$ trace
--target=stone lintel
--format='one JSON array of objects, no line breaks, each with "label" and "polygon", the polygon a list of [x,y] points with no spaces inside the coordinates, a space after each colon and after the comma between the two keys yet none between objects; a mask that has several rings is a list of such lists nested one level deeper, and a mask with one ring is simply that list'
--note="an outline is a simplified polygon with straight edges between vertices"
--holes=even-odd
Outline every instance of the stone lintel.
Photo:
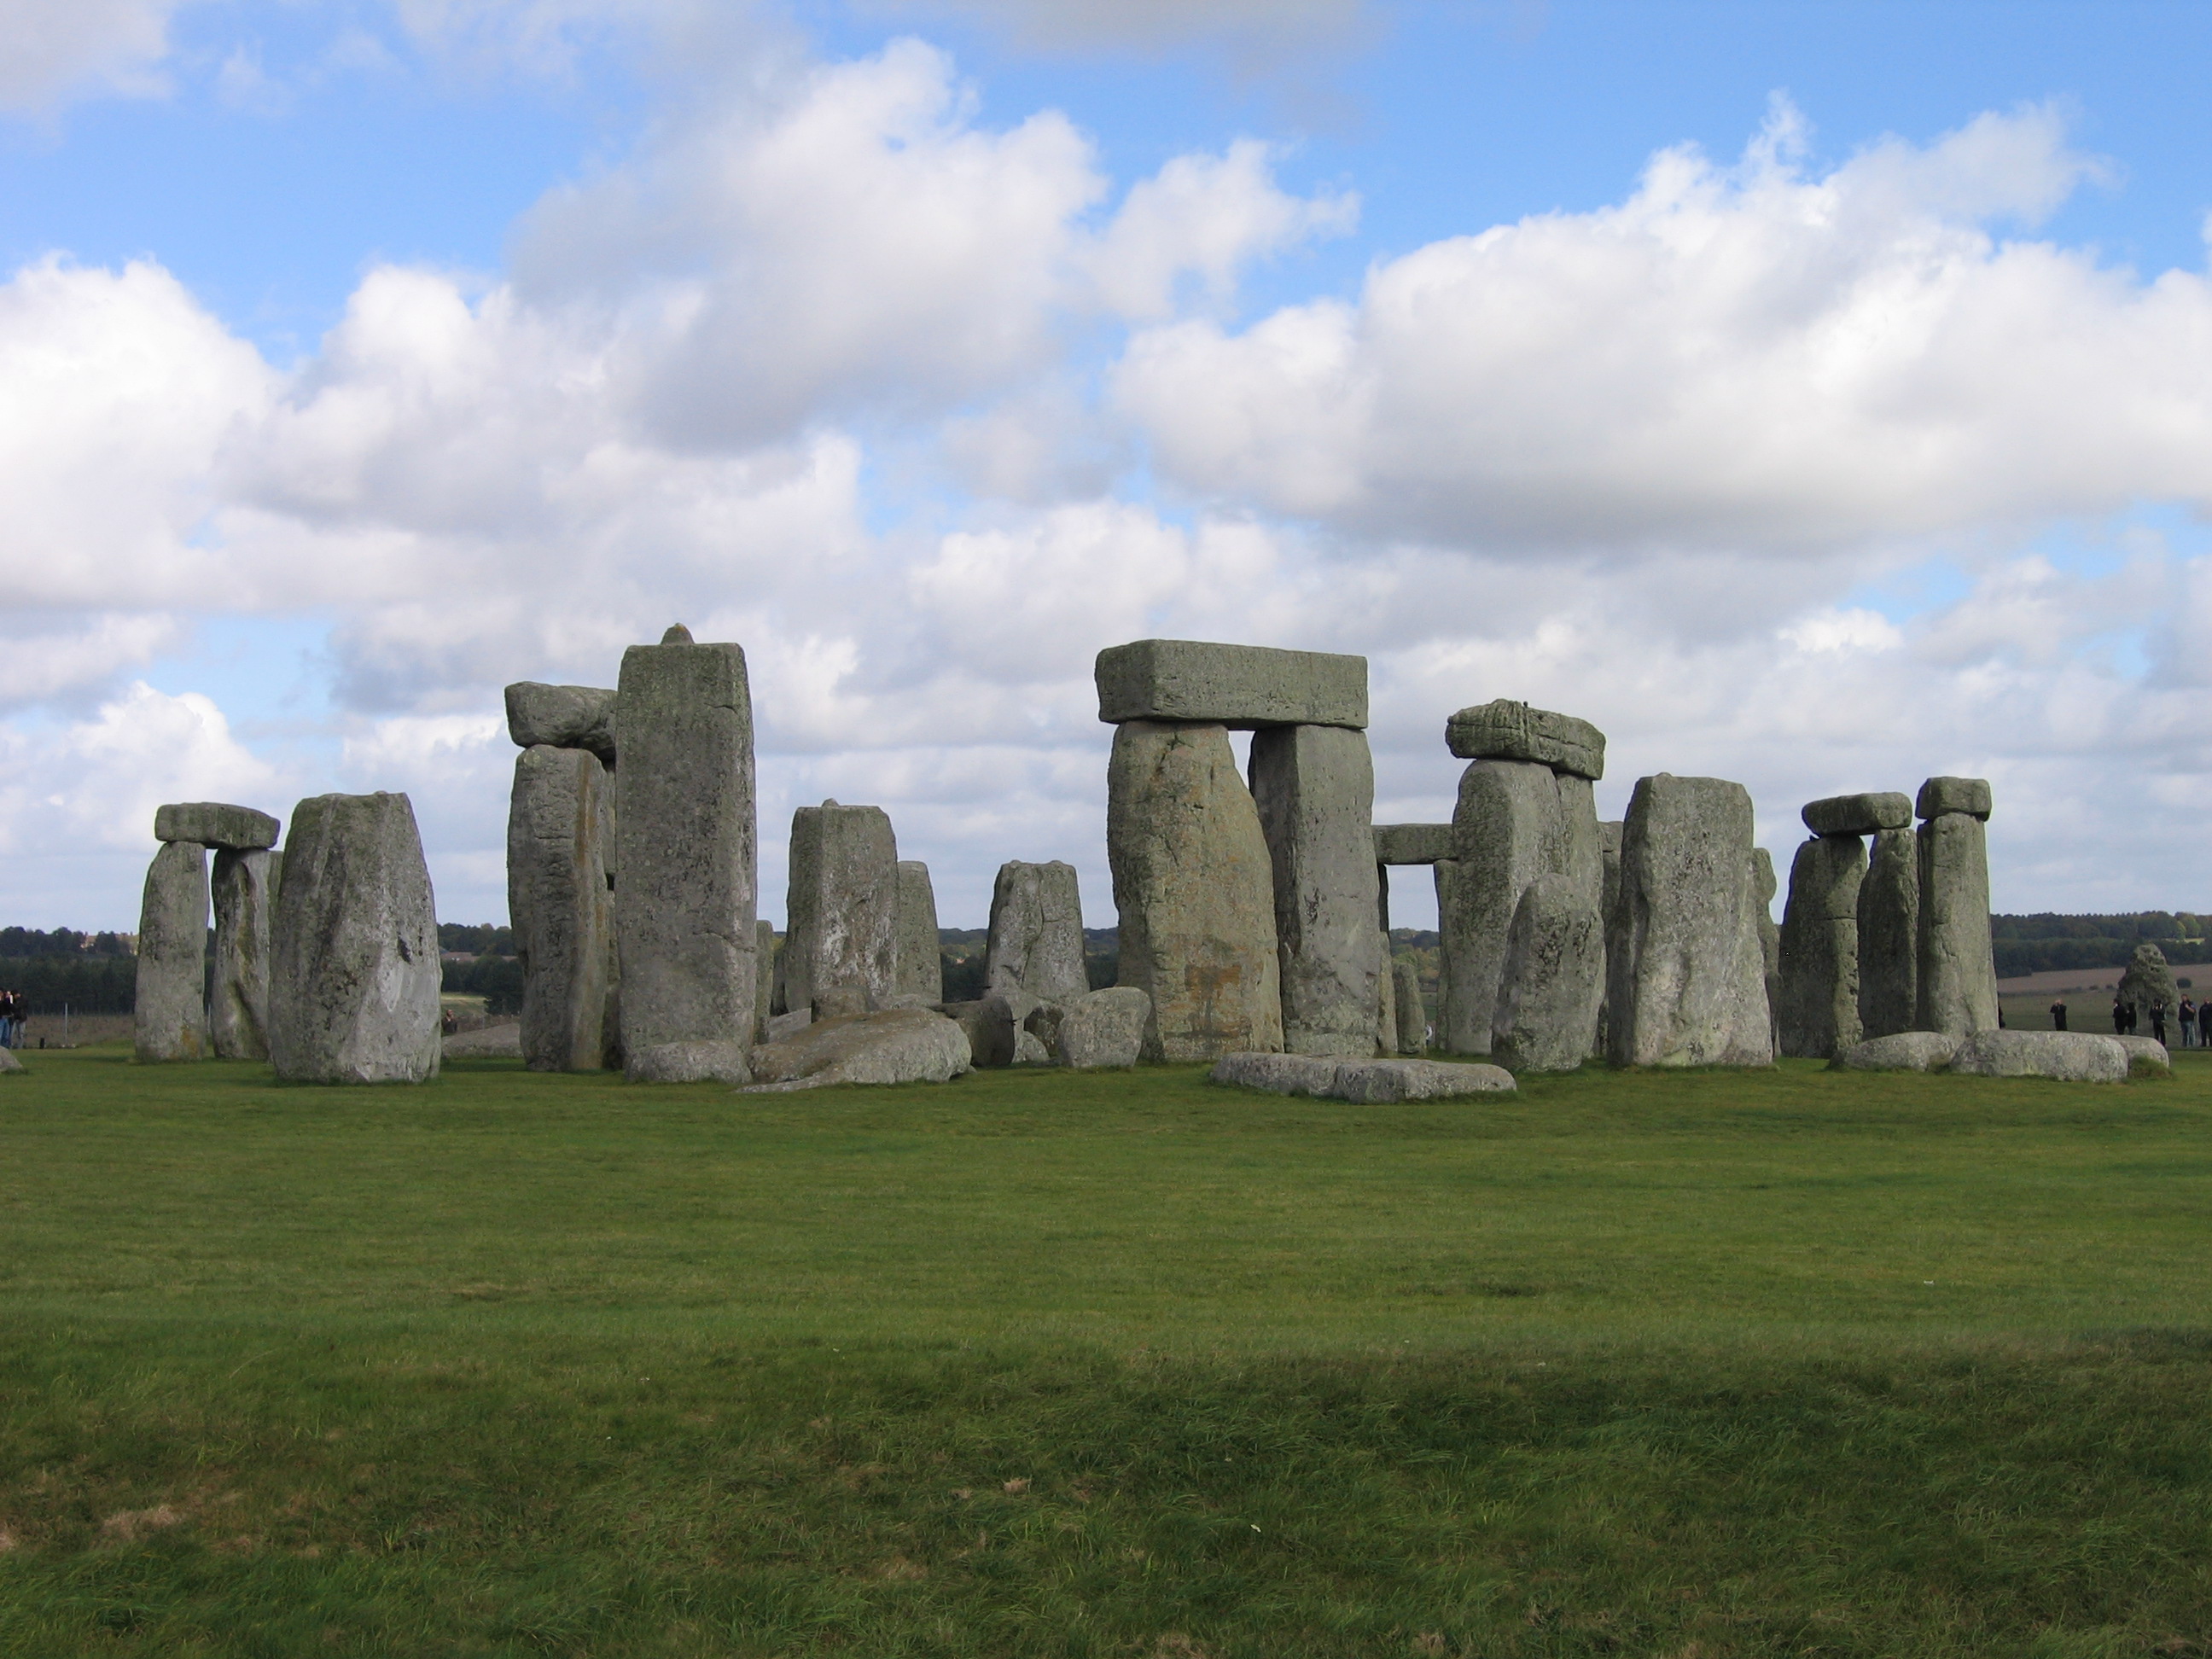
[{"label": "stone lintel", "polygon": [[1926,780],[1921,787],[1915,805],[1917,816],[1924,821],[1946,813],[1964,813],[1986,823],[1992,811],[1992,792],[1988,780],[1938,775]]},{"label": "stone lintel", "polygon": [[1459,758],[1522,761],[1544,764],[1558,771],[1597,781],[1603,775],[1605,735],[1589,721],[1509,699],[1462,709],[1449,719],[1445,739],[1451,754]]},{"label": "stone lintel", "polygon": [[1101,651],[1096,662],[1101,721],[1115,725],[1133,720],[1211,723],[1238,730],[1309,724],[1364,729],[1368,724],[1367,662],[1364,657],[1200,641],[1146,639]]},{"label": "stone lintel", "polygon": [[1431,823],[1378,824],[1372,827],[1376,863],[1388,866],[1429,866],[1455,857],[1455,829],[1452,823]]},{"label": "stone lintel", "polygon": [[1856,793],[1821,799],[1807,804],[1800,815],[1807,828],[1815,836],[1865,836],[1884,830],[1911,827],[1914,803],[1900,792]]},{"label": "stone lintel", "polygon": [[163,842],[189,842],[216,848],[241,851],[263,850],[275,846],[279,830],[279,820],[256,809],[234,805],[203,802],[162,805],[156,811],[155,837]]}]

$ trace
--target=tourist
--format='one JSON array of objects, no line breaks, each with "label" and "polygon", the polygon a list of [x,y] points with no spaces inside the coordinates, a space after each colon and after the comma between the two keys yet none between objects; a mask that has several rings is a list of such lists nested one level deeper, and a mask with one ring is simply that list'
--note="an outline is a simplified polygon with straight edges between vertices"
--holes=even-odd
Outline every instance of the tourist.
[{"label": "tourist", "polygon": [[2197,1010],[2191,999],[2185,994],[2180,1002],[2177,1012],[2180,1046],[2186,1048],[2193,1046],[2197,1020]]},{"label": "tourist", "polygon": [[22,1017],[22,999],[17,992],[11,990],[0,990],[0,1047],[16,1048],[21,1046],[21,1030]]},{"label": "tourist", "polygon": [[2130,1011],[2126,1003],[2121,997],[2116,994],[2112,1009],[2113,1030],[2116,1036],[2124,1036],[2128,1033]]},{"label": "tourist", "polygon": [[2052,1022],[2051,1029],[2057,1031],[2068,1030],[2068,1007],[2063,999],[2057,999],[2050,1006],[2050,1015]]}]

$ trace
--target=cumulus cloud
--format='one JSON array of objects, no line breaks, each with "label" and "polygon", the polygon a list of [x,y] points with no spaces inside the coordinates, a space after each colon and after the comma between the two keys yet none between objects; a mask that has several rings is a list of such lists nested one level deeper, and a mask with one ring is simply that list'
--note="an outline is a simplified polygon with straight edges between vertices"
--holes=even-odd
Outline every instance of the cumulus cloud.
[{"label": "cumulus cloud", "polygon": [[0,40],[7,43],[0,57],[0,111],[30,112],[46,111],[71,94],[151,95],[167,89],[160,66],[169,52],[169,19],[184,0],[0,0]]}]

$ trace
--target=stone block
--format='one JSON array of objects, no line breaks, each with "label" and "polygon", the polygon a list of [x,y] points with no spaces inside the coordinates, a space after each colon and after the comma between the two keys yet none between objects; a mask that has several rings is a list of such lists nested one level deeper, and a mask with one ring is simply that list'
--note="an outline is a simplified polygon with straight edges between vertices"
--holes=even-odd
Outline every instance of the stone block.
[{"label": "stone block", "polygon": [[615,900],[606,865],[615,835],[615,781],[590,750],[540,745],[526,748],[517,758],[510,802],[507,849],[509,910],[525,988],[519,1042],[528,1069],[554,1072],[599,1070],[619,1059],[619,968]]},{"label": "stone block", "polygon": [[785,1040],[754,1049],[750,1066],[760,1086],[748,1091],[842,1085],[884,1085],[915,1082],[945,1082],[970,1070],[968,1041],[957,1023],[927,1010],[900,1008],[815,1022]]},{"label": "stone block", "polygon": [[12,1050],[0,1048],[0,1075],[25,1073],[25,1069]]},{"label": "stone block", "polygon": [[1382,866],[1423,866],[1456,857],[1455,830],[1452,824],[1410,823],[1373,826],[1374,861]]},{"label": "stone block", "polygon": [[994,989],[1018,988],[1048,1000],[1064,1001],[1088,993],[1078,872],[1066,862],[1030,863],[1012,860],[1001,866],[994,882],[986,948],[986,986]]},{"label": "stone block", "polygon": [[826,801],[818,807],[801,807],[794,812],[789,845],[787,930],[783,955],[784,994],[787,1007],[814,1006],[818,1018],[825,1017],[820,1000],[824,992],[857,987],[874,1006],[896,994],[900,882],[896,841],[890,817],[880,807]]},{"label": "stone block", "polygon": [[775,1013],[774,997],[778,945],[772,923],[762,918],[756,922],[756,984],[755,1026],[757,1042],[769,1042],[769,1023]]},{"label": "stone block", "polygon": [[2171,1058],[2166,1045],[2151,1037],[2131,1035],[2118,1035],[2112,1039],[2120,1043],[2129,1055],[2131,1074],[2141,1075],[2171,1073]]},{"label": "stone block", "polygon": [[1499,1064],[1514,1073],[1573,1070],[1591,1055],[1605,978],[1605,927],[1589,882],[1562,872],[1540,874],[1523,892],[1510,926],[1490,1052]]},{"label": "stone block", "polygon": [[280,826],[277,819],[262,811],[241,805],[204,802],[163,805],[156,811],[155,834],[157,841],[193,842],[211,848],[244,851],[268,849],[276,844]]},{"label": "stone block", "polygon": [[1144,640],[1101,651],[1095,668],[1102,722],[1179,721],[1252,730],[1273,726],[1315,725],[1364,728],[1368,723],[1368,671],[1364,657],[1187,641]]},{"label": "stone block", "polygon": [[1377,1001],[1374,1032],[1374,1054],[1393,1057],[1399,1053],[1396,997],[1394,976],[1389,969],[1388,940],[1385,935],[1381,943],[1386,967],[1377,977]]},{"label": "stone block", "polygon": [[268,1036],[270,930],[273,919],[272,866],[276,856],[269,851],[223,849],[216,854],[212,885],[214,916],[213,965],[208,1012],[210,1045],[217,1058],[264,1060],[269,1057]]},{"label": "stone block", "polygon": [[210,895],[206,848],[196,841],[165,840],[150,863],[143,890],[136,969],[134,1048],[136,1060],[147,1064],[207,1059],[210,1050],[205,1005],[206,949]]},{"label": "stone block", "polygon": [[1565,714],[1534,708],[1524,702],[1503,699],[1462,710],[1449,718],[1445,741],[1451,754],[1460,758],[1534,763],[1594,781],[1603,777],[1605,737],[1592,723]]},{"label": "stone block", "polygon": [[1858,894],[1859,1008],[1861,1029],[1868,1039],[1910,1031],[1917,1017],[1918,973],[1919,878],[1917,840],[1911,829],[1883,830],[1874,836],[1870,860]]},{"label": "stone block", "polygon": [[1060,1065],[1074,1069],[1127,1068],[1139,1062],[1151,1009],[1144,994],[1133,988],[1119,986],[1085,993],[1065,1001],[1052,1041],[1054,1057]]},{"label": "stone block", "polygon": [[1926,779],[1917,793],[1914,810],[1923,821],[1949,813],[1961,813],[1985,822],[1992,812],[1992,792],[1988,780],[1942,776]]},{"label": "stone block", "polygon": [[2130,1052],[2114,1037],[2084,1032],[2027,1031],[1983,1029],[1961,1037],[1951,1060],[1953,1073],[1991,1077],[2036,1076],[2058,1080],[2111,1083],[2124,1081],[2130,1073]]},{"label": "stone block", "polygon": [[1922,823],[1917,831],[1919,874],[1916,1028],[1960,1036],[1996,1029],[1998,1012],[1990,919],[1985,831],[1982,820],[1963,813],[1946,812]]},{"label": "stone block", "polygon": [[770,1044],[780,1043],[804,1030],[813,1022],[814,1016],[811,1008],[803,1008],[785,1013],[772,1016],[767,1024],[766,1042]]},{"label": "stone block", "polygon": [[615,705],[617,693],[605,689],[525,682],[507,685],[504,694],[510,738],[523,749],[538,745],[589,750],[610,769],[617,764]]},{"label": "stone block", "polygon": [[1391,963],[1391,978],[1395,1006],[1395,1026],[1400,1055],[1418,1056],[1425,1052],[1427,1018],[1415,963],[1401,959]]},{"label": "stone block", "polygon": [[1819,836],[1801,844],[1793,860],[1789,898],[1780,933],[1780,999],[1777,1011],[1782,1054],[1794,1057],[1826,1059],[1861,1041],[1857,911],[1860,890],[1868,864],[1864,846],[1856,836]]},{"label": "stone block", "polygon": [[1839,1050],[1831,1061],[1832,1069],[1936,1071],[1948,1067],[1958,1046],[1958,1039],[1944,1033],[1905,1031],[1864,1040]]},{"label": "stone block", "polygon": [[892,991],[894,998],[917,998],[927,1005],[941,1001],[944,996],[943,968],[933,887],[927,863],[916,860],[899,860],[896,866],[896,892],[895,956]]},{"label": "stone block", "polygon": [[1237,1052],[1221,1056],[1208,1076],[1214,1084],[1285,1095],[1322,1096],[1334,1085],[1339,1061],[1331,1058],[1268,1052]]},{"label": "stone block", "polygon": [[1810,802],[1802,809],[1801,817],[1807,829],[1814,835],[1863,836],[1887,830],[1910,829],[1913,817],[1913,801],[1902,793],[1890,792],[1839,795]]},{"label": "stone block", "polygon": [[1782,998],[1781,957],[1781,929],[1772,918],[1771,905],[1778,887],[1771,853],[1765,848],[1754,848],[1753,854],[1753,895],[1763,959],[1764,976],[1770,1012],[1770,1030],[1776,1053],[1781,1053],[1781,1031],[1778,1013]]},{"label": "stone block", "polygon": [[1356,1103],[1386,1103],[1460,1097],[1472,1095],[1516,1091],[1516,1085],[1511,1073],[1493,1064],[1460,1064],[1403,1059],[1341,1062],[1325,1095]]},{"label": "stone block", "polygon": [[1376,1012],[1387,954],[1376,923],[1379,902],[1372,831],[1373,778],[1371,760],[1364,732],[1343,727],[1299,726],[1257,731],[1250,745],[1250,790],[1270,852],[1285,1050],[1291,1053],[1370,1055],[1374,1051]]},{"label": "stone block", "polygon": [[2147,1018],[2153,1008],[2162,1007],[2170,1013],[2177,1008],[2181,994],[2163,952],[2156,944],[2147,940],[2136,945],[2117,988],[2117,999],[2136,1010],[2139,1017]]}]

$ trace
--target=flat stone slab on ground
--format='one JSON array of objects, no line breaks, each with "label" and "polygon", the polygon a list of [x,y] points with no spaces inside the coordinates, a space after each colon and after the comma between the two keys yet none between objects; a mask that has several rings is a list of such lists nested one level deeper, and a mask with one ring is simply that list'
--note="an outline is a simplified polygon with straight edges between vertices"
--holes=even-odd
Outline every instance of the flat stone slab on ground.
[{"label": "flat stone slab on ground", "polygon": [[1462,759],[1494,759],[1533,762],[1595,781],[1603,776],[1605,735],[1590,722],[1507,698],[1458,711],[1447,720],[1446,742],[1452,755]]},{"label": "flat stone slab on ground", "polygon": [[442,1051],[445,1059],[500,1057],[521,1057],[521,1028],[519,1023],[507,1023],[453,1034],[443,1038]]},{"label": "flat stone slab on ground", "polygon": [[1455,1064],[1422,1060],[1353,1059],[1241,1052],[1224,1056],[1209,1074],[1213,1083],[1280,1094],[1341,1099],[1358,1103],[1382,1103],[1515,1091],[1516,1085],[1510,1073],[1488,1064]]},{"label": "flat stone slab on ground", "polygon": [[892,1085],[913,1082],[946,1082],[971,1070],[969,1042],[958,1024],[941,1014],[918,1009],[893,1009],[846,1018],[817,1022],[784,1041],[755,1048],[750,1058],[756,1085],[743,1093],[843,1085]]},{"label": "flat stone slab on ground", "polygon": [[1912,799],[1898,791],[1840,795],[1807,803],[1800,815],[1808,830],[1816,836],[1870,835],[1883,830],[1910,828],[1913,816]]},{"label": "flat stone slab on ground", "polygon": [[215,848],[245,851],[266,849],[276,844],[280,821],[265,812],[241,805],[204,802],[164,805],[156,809],[155,837],[162,842],[188,842]]},{"label": "flat stone slab on ground", "polygon": [[1865,1040],[1844,1048],[1832,1060],[1832,1069],[1932,1071],[1948,1067],[1958,1045],[1958,1039],[1945,1033],[1908,1031]]},{"label": "flat stone slab on ground", "polygon": [[2024,1031],[1986,1030],[1962,1037],[1952,1059],[1951,1070],[1960,1073],[1996,1077],[2037,1076],[2071,1081],[2121,1082],[2130,1071],[2130,1051],[2116,1038],[2087,1032]]},{"label": "flat stone slab on ground", "polygon": [[1101,651],[1096,662],[1101,721],[1111,724],[1138,720],[1200,722],[1240,729],[1291,725],[1337,726],[1364,729],[1368,724],[1368,665],[1364,657],[1190,641],[1144,640]]},{"label": "flat stone slab on ground", "polygon": [[2171,1072],[2171,1060],[2167,1048],[2154,1038],[2123,1034],[2112,1039],[2121,1044],[2130,1056],[2131,1071]]},{"label": "flat stone slab on ground", "polygon": [[1992,791],[1988,780],[1946,776],[1926,779],[1917,793],[1914,807],[1918,817],[1924,820],[1948,812],[1964,813],[1986,822],[1992,813]]},{"label": "flat stone slab on ground", "polygon": [[1446,823],[1413,823],[1372,826],[1376,864],[1398,866],[1429,865],[1457,857],[1455,825]]},{"label": "flat stone slab on ground", "polygon": [[525,682],[507,685],[504,694],[510,738],[519,748],[538,745],[587,750],[610,768],[617,763],[615,726],[616,691],[608,689]]}]

